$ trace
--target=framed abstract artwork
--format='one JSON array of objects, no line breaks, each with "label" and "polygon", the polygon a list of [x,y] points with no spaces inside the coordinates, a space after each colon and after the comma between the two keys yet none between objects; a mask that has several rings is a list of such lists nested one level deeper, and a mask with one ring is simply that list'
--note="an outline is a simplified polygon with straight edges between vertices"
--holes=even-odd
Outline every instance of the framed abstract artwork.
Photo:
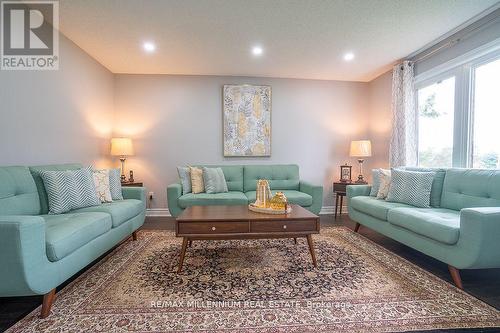
[{"label": "framed abstract artwork", "polygon": [[225,157],[247,156],[260,157],[271,156],[271,87],[259,85],[223,85],[223,148]]}]

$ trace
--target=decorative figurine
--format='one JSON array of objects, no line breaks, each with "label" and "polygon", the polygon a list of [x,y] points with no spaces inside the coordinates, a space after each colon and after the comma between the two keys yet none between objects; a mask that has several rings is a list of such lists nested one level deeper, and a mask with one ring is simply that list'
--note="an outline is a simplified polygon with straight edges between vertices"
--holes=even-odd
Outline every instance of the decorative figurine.
[{"label": "decorative figurine", "polygon": [[256,200],[254,205],[257,207],[264,208],[268,208],[270,204],[271,197],[271,193],[269,183],[266,179],[261,179],[257,181],[257,183]]},{"label": "decorative figurine", "polygon": [[287,208],[287,199],[284,193],[282,192],[277,192],[270,202],[270,207],[271,209],[280,210],[286,210]]},{"label": "decorative figurine", "polygon": [[130,170],[129,175],[130,175],[129,178],[129,182],[132,183],[134,182],[134,177],[133,170]]}]

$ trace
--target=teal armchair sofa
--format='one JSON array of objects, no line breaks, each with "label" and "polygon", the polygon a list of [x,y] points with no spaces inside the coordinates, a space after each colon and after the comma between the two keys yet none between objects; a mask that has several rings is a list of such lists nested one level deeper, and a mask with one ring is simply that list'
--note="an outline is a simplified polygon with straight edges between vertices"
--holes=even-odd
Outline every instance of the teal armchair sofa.
[{"label": "teal armchair sofa", "polygon": [[246,205],[256,200],[256,192],[257,180],[262,179],[268,179],[272,193],[279,191],[283,191],[290,203],[300,205],[315,214],[319,214],[322,206],[323,192],[322,186],[316,186],[304,181],[300,181],[299,176],[299,167],[296,165],[233,165],[211,166],[206,167],[221,167],[228,186],[228,192],[213,194],[201,193],[197,194],[189,193],[183,195],[180,182],[167,186],[167,195],[168,207],[171,215],[177,217],[186,208],[190,206],[201,205]]},{"label": "teal armchair sofa", "polygon": [[436,176],[432,185],[430,202],[432,208],[418,208],[400,203],[389,202],[370,196],[370,186],[347,186],[347,192],[349,217],[356,222],[355,232],[361,224],[447,264],[454,282],[459,288],[463,288],[459,269],[500,268],[500,170],[452,169],[436,169]]},{"label": "teal armchair sofa", "polygon": [[49,215],[47,196],[42,180],[37,174],[37,170],[65,170],[81,168],[79,164],[69,164],[35,167],[14,166],[0,168],[0,297],[17,296],[44,295],[41,317],[49,316],[51,305],[55,297],[55,288],[61,284],[123,240],[131,235],[136,239],[135,231],[144,223],[146,206],[145,188],[123,187],[123,200],[85,208],[59,215]]}]

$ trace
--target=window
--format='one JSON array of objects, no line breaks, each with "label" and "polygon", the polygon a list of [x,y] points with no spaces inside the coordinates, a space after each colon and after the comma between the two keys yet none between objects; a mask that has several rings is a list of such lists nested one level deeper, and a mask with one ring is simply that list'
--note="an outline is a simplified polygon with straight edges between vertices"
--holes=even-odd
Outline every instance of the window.
[{"label": "window", "polygon": [[472,166],[475,168],[500,168],[500,161],[499,163],[500,152],[500,59],[482,65],[475,68],[474,85],[473,114],[473,125]]},{"label": "window", "polygon": [[451,167],[500,168],[500,42],[472,51],[449,62],[436,67],[436,69],[418,75],[415,80],[418,114],[418,165],[424,167]]},{"label": "window", "polygon": [[418,90],[418,145],[419,149],[418,154],[418,161],[420,166],[427,167],[452,167],[454,108],[455,84],[455,76],[445,80],[434,83]]}]

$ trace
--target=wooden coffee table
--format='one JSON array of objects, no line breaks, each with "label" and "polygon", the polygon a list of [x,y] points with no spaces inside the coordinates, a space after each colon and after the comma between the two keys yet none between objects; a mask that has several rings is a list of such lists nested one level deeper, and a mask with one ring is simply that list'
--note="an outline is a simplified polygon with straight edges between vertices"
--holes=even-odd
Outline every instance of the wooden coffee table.
[{"label": "wooden coffee table", "polygon": [[246,205],[242,206],[192,206],[184,210],[176,220],[176,237],[183,237],[178,272],[181,273],[186,250],[193,240],[216,240],[239,239],[262,239],[285,238],[293,238],[306,237],[314,266],[317,267],[312,235],[320,232],[320,224],[319,217],[298,205],[292,205],[292,213],[276,215],[263,214],[250,211]]}]

